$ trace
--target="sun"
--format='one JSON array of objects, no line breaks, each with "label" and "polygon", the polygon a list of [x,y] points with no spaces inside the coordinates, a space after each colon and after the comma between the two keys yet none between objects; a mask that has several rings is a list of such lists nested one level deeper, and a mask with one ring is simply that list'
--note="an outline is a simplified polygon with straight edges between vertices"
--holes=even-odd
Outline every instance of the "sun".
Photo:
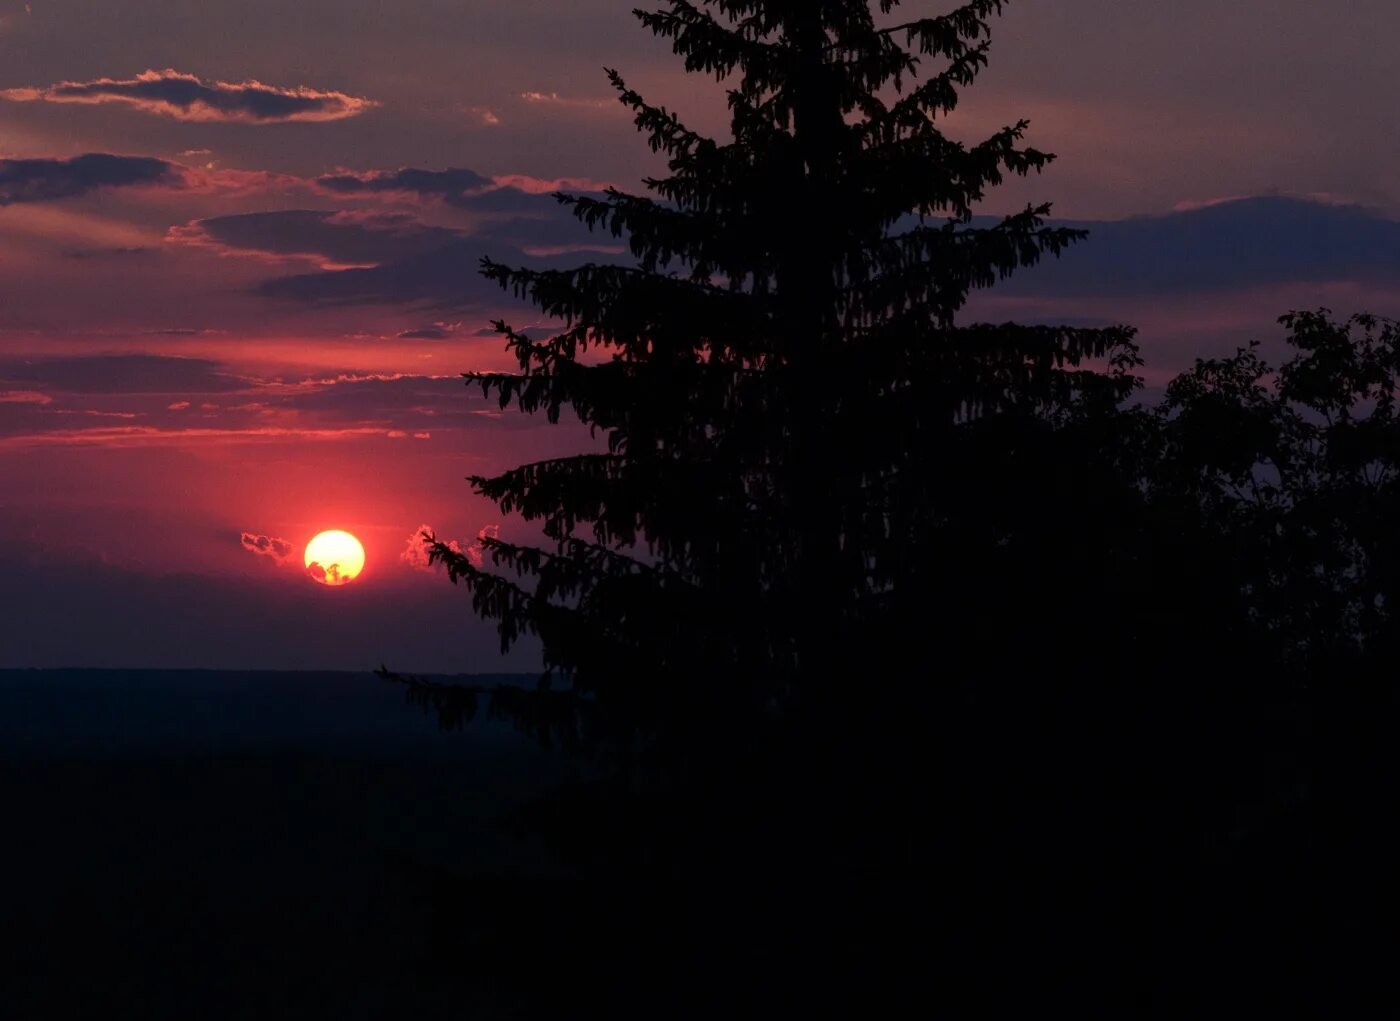
[{"label": "sun", "polygon": [[315,580],[330,587],[347,584],[361,574],[365,563],[364,548],[357,538],[347,532],[339,530],[329,530],[316,535],[307,545],[304,558],[308,574]]}]

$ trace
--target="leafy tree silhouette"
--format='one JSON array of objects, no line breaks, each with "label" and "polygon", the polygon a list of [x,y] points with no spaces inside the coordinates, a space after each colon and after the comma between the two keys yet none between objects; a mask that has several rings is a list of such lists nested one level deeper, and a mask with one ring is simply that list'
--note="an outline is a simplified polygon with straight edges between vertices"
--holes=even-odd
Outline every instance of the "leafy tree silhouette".
[{"label": "leafy tree silhouette", "polygon": [[1340,322],[1326,309],[1282,316],[1294,354],[1275,371],[1259,356],[1256,343],[1226,359],[1204,360],[1170,384],[1157,414],[1161,424],[1152,493],[1158,502],[1187,500],[1201,509],[1205,526],[1234,543],[1243,615],[1276,645],[1275,655],[1300,675],[1321,676],[1344,667],[1352,672],[1393,642],[1394,572],[1398,564],[1393,523],[1400,476],[1400,419],[1396,404],[1397,375],[1400,371],[1400,332],[1394,322],[1361,314]]},{"label": "leafy tree silhouette", "polygon": [[[1103,939],[1088,971],[1067,967],[1060,920],[1097,910],[1102,925],[1186,926],[1193,892],[1238,882],[1260,892],[1298,861],[1260,847],[1297,847],[1307,676],[1388,646],[1395,474],[1395,329],[1368,317],[1337,325],[1323,312],[1285,318],[1300,352],[1272,386],[1254,351],[1200,365],[1173,383],[1159,409],[1127,405],[1140,386],[1133,330],[960,322],[968,295],[1083,238],[1048,223],[1048,204],[986,224],[973,214],[1006,176],[1038,173],[1054,158],[1024,145],[1025,121],[968,146],[943,133],[944,120],[987,62],[989,21],[1003,0],[977,0],[942,16],[897,21],[897,0],[671,0],[666,10],[635,13],[695,71],[728,83],[732,139],[703,137],[608,74],[670,175],[646,182],[651,195],[559,196],[586,225],[626,239],[635,263],[541,272],[485,262],[482,272],[564,325],[543,342],[498,322],[520,371],[467,376],[502,405],[557,421],[567,408],[606,440],[606,449],[471,480],[478,492],[543,529],[546,548],[484,538],[484,565],[429,535],[430,550],[509,645],[528,633],[541,638],[549,673],[538,690],[464,689],[399,678],[449,723],[471,718],[480,702],[547,739],[602,753],[616,771],[543,807],[535,821],[573,839],[572,852],[619,873],[713,877],[700,899],[781,878],[799,890],[769,913],[811,960],[889,966],[928,945],[893,940],[912,913],[935,911],[960,937],[939,974],[986,977],[1008,959],[1040,994],[1119,975],[1137,990],[1173,987],[1146,950]],[[836,873],[911,882],[942,875],[936,907],[885,909],[831,892]],[[1226,944],[1264,893],[1195,942]],[[802,939],[812,888],[823,888],[830,914]],[[646,913],[626,915],[641,932],[659,924]]]}]

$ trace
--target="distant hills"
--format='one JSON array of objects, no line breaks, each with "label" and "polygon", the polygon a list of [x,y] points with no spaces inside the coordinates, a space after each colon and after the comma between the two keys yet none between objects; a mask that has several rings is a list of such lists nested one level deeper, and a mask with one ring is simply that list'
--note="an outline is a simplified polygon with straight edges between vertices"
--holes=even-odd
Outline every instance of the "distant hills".
[{"label": "distant hills", "polygon": [[[145,670],[0,670],[0,758],[142,757],[171,755],[213,757],[251,752],[472,759],[482,755],[529,754],[534,746],[506,725],[481,719],[463,733],[442,734],[434,717],[406,703],[403,689],[368,673]],[[533,683],[534,675],[491,674],[471,676],[471,684]]]}]

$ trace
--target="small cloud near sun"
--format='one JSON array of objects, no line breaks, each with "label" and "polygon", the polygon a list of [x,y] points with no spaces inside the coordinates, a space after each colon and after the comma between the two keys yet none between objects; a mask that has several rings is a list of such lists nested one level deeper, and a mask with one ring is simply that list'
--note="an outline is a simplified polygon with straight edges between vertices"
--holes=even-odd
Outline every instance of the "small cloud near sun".
[{"label": "small cloud near sun", "polygon": [[424,524],[409,536],[406,547],[400,557],[401,562],[414,570],[429,572],[433,570],[428,548],[434,543],[441,541],[451,552],[464,557],[475,567],[481,567],[483,563],[483,540],[492,540],[498,538],[500,525],[487,525],[480,530],[475,542],[465,543],[459,540],[440,540],[431,526]]},{"label": "small cloud near sun", "polygon": [[257,555],[268,557],[280,566],[295,562],[296,549],[293,544],[282,539],[242,531],[240,539],[242,547],[246,550]]}]

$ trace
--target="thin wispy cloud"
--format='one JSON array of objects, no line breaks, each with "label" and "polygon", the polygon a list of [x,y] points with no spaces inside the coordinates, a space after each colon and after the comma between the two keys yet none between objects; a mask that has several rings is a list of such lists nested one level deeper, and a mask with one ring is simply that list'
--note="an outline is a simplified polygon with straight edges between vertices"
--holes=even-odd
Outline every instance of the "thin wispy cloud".
[{"label": "thin wispy cloud", "polygon": [[329,442],[360,439],[368,437],[387,437],[388,430],[373,427],[308,429],[276,428],[226,429],[214,428],[168,429],[142,426],[131,426],[31,433],[0,438],[0,451],[38,447],[62,447],[83,446],[117,448],[182,445],[231,445],[273,443]]},{"label": "thin wispy cloud", "polygon": [[238,391],[250,386],[252,381],[229,371],[225,365],[211,359],[143,354],[92,354],[67,356],[0,358],[0,383],[6,390],[80,394],[217,394]]},{"label": "thin wispy cloud", "polygon": [[531,105],[585,111],[612,111],[625,112],[625,108],[613,97],[577,97],[561,95],[557,92],[525,91],[520,94],[520,98]]},{"label": "thin wispy cloud", "polygon": [[442,340],[448,339],[456,335],[463,325],[461,321],[455,322],[439,321],[434,323],[403,331],[395,335],[397,339]]},{"label": "thin wispy cloud", "polygon": [[387,193],[405,195],[436,196],[459,199],[482,194],[496,186],[496,181],[467,168],[449,168],[439,171],[403,167],[395,170],[378,170],[359,172],[344,170],[317,178],[316,184],[325,191],[335,194],[360,194]]},{"label": "thin wispy cloud", "polygon": [[53,398],[46,394],[35,391],[0,391],[0,404],[17,404],[48,405],[53,402]]},{"label": "thin wispy cloud", "polygon": [[210,218],[170,227],[166,239],[168,243],[210,248],[223,254],[259,257],[267,260],[310,259],[326,270],[376,266],[384,262],[426,254],[459,239],[460,231],[427,225],[403,214],[368,212],[334,212],[311,210],[281,210]]},{"label": "thin wispy cloud", "polygon": [[602,193],[610,184],[583,177],[567,177],[545,178],[522,174],[502,174],[488,177],[468,168],[452,167],[442,170],[402,167],[394,170],[353,171],[344,169],[316,178],[316,187],[336,195],[356,195],[385,194],[440,199],[450,204],[480,212],[495,213],[520,213],[556,209],[550,196],[559,191]]},{"label": "thin wispy cloud", "polygon": [[146,71],[130,79],[101,78],[89,81],[66,81],[47,86],[0,90],[0,98],[16,102],[38,102],[84,104],[122,104],[150,114],[188,121],[264,124],[283,122],[316,122],[335,121],[357,116],[378,105],[375,101],[337,91],[323,91],[304,86],[279,87],[252,80],[240,82],[206,81],[194,75],[167,69]]}]

